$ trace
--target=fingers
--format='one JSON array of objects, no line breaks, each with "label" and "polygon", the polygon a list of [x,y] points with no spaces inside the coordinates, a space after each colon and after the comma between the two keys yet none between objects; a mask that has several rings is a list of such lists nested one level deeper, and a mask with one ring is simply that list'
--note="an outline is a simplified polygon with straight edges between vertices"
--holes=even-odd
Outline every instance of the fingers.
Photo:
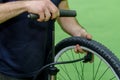
[{"label": "fingers", "polygon": [[91,35],[87,33],[85,29],[81,29],[80,33],[80,37],[81,36],[88,39],[92,39],[92,36]]},{"label": "fingers", "polygon": [[86,36],[87,39],[92,39],[92,36],[91,35],[87,33]]},{"label": "fingers", "polygon": [[48,21],[51,17],[51,15],[48,9],[46,9],[45,12],[45,20],[43,21]]},{"label": "fingers", "polygon": [[37,21],[41,22],[44,21],[45,18],[44,14],[45,13],[41,11],[39,14],[39,19]]},{"label": "fingers", "polygon": [[59,15],[59,11],[57,7],[50,1],[48,0],[48,2],[46,6],[46,7],[43,12],[45,14],[43,15],[42,13],[42,16],[40,12],[40,17],[39,21],[48,21],[48,20],[57,18]]},{"label": "fingers", "polygon": [[47,21],[51,19],[56,19],[59,15],[59,11],[57,7],[50,1],[52,0],[34,0],[36,1],[33,0],[32,1],[28,1],[24,4],[26,5],[26,10],[30,13],[38,14],[39,15],[39,19],[37,19],[37,21],[42,22],[43,21]]},{"label": "fingers", "polygon": [[47,21],[51,19],[51,20],[57,18],[59,14],[59,12],[52,12],[52,13],[48,11],[50,10],[46,9],[45,12],[41,12],[39,13],[39,17],[38,21],[42,22],[43,21]]},{"label": "fingers", "polygon": [[[50,3],[49,7],[48,7],[51,14],[51,19],[54,19],[58,17],[59,15],[59,11],[57,7],[52,3]],[[52,5],[52,6],[51,7],[51,5]]]},{"label": "fingers", "polygon": [[80,45],[78,44],[77,44],[74,49],[75,53],[79,54],[77,53],[79,53],[87,55],[88,54],[92,54],[91,60],[89,61],[90,63],[94,62],[94,54],[86,51],[82,49]]},{"label": "fingers", "polygon": [[74,49],[75,52],[78,53],[83,53],[84,52],[82,48],[81,48],[79,44],[77,44]]},{"label": "fingers", "polygon": [[50,11],[46,8],[44,12],[40,12],[39,15],[40,16],[38,20],[40,22],[44,21],[48,21],[51,17]]}]

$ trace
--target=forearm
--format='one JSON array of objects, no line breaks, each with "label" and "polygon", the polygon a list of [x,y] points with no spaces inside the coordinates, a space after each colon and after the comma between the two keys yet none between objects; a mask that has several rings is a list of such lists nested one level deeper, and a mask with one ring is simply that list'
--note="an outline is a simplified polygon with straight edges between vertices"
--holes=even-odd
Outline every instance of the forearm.
[{"label": "forearm", "polygon": [[26,8],[25,4],[24,6],[24,1],[13,1],[15,2],[1,3],[0,6],[0,24],[18,15],[26,11],[27,11]]},{"label": "forearm", "polygon": [[[74,17],[60,17],[57,19],[59,24],[64,31],[73,36],[79,36],[79,34],[81,31],[81,29],[82,27]],[[68,2],[67,0],[63,0],[63,2],[62,0],[59,6],[60,9],[67,9],[68,10],[69,9]]]},{"label": "forearm", "polygon": [[62,29],[66,32],[72,36],[79,36],[80,31],[81,31],[82,26],[78,23],[76,19],[71,17],[70,18],[68,17],[62,17],[64,18],[60,17],[62,18],[58,18],[58,22]]},{"label": "forearm", "polygon": [[26,12],[37,14],[39,15],[39,18],[36,20],[40,22],[44,21],[48,21],[48,20],[57,18],[59,15],[59,11],[57,7],[50,1],[52,0],[26,0],[24,1],[17,1],[11,2],[0,4],[0,23],[2,23],[8,20],[9,19],[14,17],[22,13],[28,11]]}]

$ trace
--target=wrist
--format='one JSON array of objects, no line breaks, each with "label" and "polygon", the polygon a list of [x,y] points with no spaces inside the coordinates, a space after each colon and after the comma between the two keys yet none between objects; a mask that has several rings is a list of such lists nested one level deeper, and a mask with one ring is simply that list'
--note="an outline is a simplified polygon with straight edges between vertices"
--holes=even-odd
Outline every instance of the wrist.
[{"label": "wrist", "polygon": [[30,5],[29,2],[31,1],[23,1],[23,5],[25,10],[28,11]]}]

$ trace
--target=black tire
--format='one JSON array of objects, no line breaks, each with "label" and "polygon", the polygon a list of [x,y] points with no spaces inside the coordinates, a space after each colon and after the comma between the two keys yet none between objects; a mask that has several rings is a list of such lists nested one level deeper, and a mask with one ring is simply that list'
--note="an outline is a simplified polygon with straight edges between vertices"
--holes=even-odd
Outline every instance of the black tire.
[{"label": "black tire", "polygon": [[[108,49],[100,43],[97,42],[93,40],[88,40],[84,38],[78,37],[69,37],[71,38],[67,38],[58,43],[55,48],[55,62],[72,60],[84,57],[87,54],[74,54],[74,50],[73,50],[76,44],[79,44],[84,50],[94,54],[94,61],[91,63],[87,62],[87,63],[82,62],[84,61],[75,62],[77,63],[66,64],[56,65],[60,70],[57,76],[57,80],[120,80],[120,63],[118,58]],[[72,54],[69,53],[73,52],[72,53]]]}]

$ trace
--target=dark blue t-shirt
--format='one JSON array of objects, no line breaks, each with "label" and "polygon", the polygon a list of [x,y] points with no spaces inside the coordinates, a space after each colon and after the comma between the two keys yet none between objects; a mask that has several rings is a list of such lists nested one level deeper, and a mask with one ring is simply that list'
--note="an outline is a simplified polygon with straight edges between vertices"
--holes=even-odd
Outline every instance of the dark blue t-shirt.
[{"label": "dark blue t-shirt", "polygon": [[[35,20],[31,20],[27,18],[28,13],[26,12],[20,15],[5,22],[1,24],[0,25],[0,72],[7,75],[16,77],[20,78],[25,77],[30,77],[34,75],[38,69],[40,69],[44,64],[44,60],[46,53],[46,47],[49,45],[48,42],[49,39],[51,44],[51,31],[54,25],[54,21],[42,22],[38,22]],[[52,0],[53,3],[57,5],[56,6],[60,3],[60,0]],[[11,0],[1,0],[4,2],[13,1]]]}]

